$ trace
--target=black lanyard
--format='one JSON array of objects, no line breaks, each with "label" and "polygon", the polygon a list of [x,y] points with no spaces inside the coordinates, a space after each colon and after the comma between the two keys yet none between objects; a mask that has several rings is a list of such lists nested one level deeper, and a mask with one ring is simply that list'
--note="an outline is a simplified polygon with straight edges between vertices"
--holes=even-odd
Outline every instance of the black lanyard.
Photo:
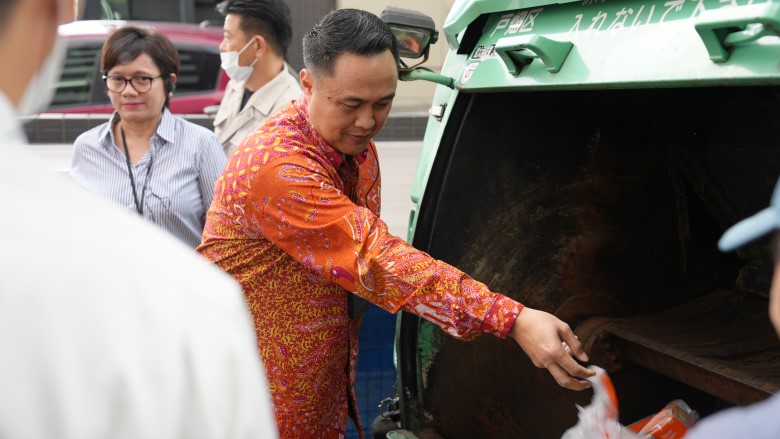
[{"label": "black lanyard", "polygon": [[[354,204],[359,205],[358,203],[359,170],[359,166],[355,157],[344,154],[342,154],[343,160],[341,168],[343,171],[339,173],[342,178],[348,197]],[[371,191],[379,179],[379,170],[371,185],[366,192],[364,198],[364,203],[362,207],[368,208],[368,201],[367,199]],[[377,153],[369,144],[369,150],[374,156],[378,167]]]},{"label": "black lanyard", "polygon": [[358,192],[359,168],[353,156],[346,155],[342,155],[343,159],[342,166],[341,165],[342,171],[341,175],[348,197],[356,206],[358,202]]},{"label": "black lanyard", "polygon": [[147,168],[146,176],[142,190],[141,200],[138,199],[132,165],[129,156],[129,152],[127,147],[125,134],[123,129],[120,125],[120,130],[123,146],[126,156],[126,162],[128,169],[129,176],[134,200],[137,212],[143,217],[143,204],[145,200],[145,194],[150,177],[152,169],[154,155],[150,154],[149,164]]}]

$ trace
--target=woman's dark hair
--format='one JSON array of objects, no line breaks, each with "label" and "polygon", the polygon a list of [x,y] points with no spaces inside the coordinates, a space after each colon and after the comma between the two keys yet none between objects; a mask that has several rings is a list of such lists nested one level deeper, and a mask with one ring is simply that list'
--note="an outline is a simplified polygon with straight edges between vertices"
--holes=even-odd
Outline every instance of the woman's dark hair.
[{"label": "woman's dark hair", "polygon": [[241,16],[239,27],[243,32],[250,36],[259,35],[266,39],[274,50],[284,58],[292,39],[292,27],[290,10],[285,0],[226,0],[217,5],[217,9],[222,15],[233,14]]},{"label": "woman's dark hair", "polygon": [[150,57],[161,72],[162,78],[166,85],[165,89],[166,93],[165,107],[169,106],[170,92],[175,87],[170,78],[171,73],[178,76],[180,65],[180,59],[177,49],[168,38],[155,30],[133,26],[124,26],[114,31],[105,42],[102,49],[100,67],[101,73],[105,75],[117,65],[131,62],[141,55],[146,54]]},{"label": "woman's dark hair", "polygon": [[349,53],[366,56],[378,55],[386,50],[390,50],[396,62],[400,62],[397,41],[390,29],[380,18],[370,12],[354,9],[339,9],[330,12],[317,22],[303,38],[303,47],[304,63],[307,69],[314,72],[319,72],[329,75],[333,73],[333,69],[336,58],[345,53]]}]

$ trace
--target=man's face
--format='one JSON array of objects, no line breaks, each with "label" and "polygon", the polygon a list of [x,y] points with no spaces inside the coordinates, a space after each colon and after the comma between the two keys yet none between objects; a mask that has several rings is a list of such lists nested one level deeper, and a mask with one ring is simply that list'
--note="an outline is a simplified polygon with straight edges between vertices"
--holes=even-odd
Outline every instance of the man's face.
[{"label": "man's face", "polygon": [[44,2],[25,2],[19,1],[17,5],[10,5],[5,12],[9,15],[0,19],[0,30],[2,34],[1,48],[7,59],[14,59],[13,68],[8,67],[8,71],[14,73],[5,75],[0,80],[0,93],[4,94],[16,110],[24,115],[42,110],[49,104],[54,92],[53,85],[59,77],[65,56],[65,44],[59,40],[57,31],[58,25],[69,23],[81,17],[84,9],[85,0],[48,0]]},{"label": "man's face", "polygon": [[254,60],[256,51],[251,43],[247,48],[246,46],[253,37],[252,35],[248,35],[240,28],[241,16],[234,14],[226,14],[223,30],[223,39],[219,47],[220,52],[239,52],[246,47],[239,55],[239,66],[250,66]]},{"label": "man's face", "polygon": [[386,120],[391,108],[397,85],[398,77],[396,63],[391,51],[387,50],[378,55],[368,56],[345,53],[336,58],[332,74],[321,72],[311,72],[305,69],[301,73],[302,88],[308,104],[311,123],[320,135],[336,150],[346,155],[358,155],[365,151],[371,138],[379,132]]}]

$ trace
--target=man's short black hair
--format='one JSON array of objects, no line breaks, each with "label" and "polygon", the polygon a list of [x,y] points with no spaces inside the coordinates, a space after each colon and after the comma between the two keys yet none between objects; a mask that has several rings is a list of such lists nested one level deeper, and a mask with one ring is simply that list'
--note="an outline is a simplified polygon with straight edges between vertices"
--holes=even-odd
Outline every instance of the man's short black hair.
[{"label": "man's short black hair", "polygon": [[240,25],[241,30],[251,36],[260,35],[267,40],[276,52],[285,57],[292,39],[292,28],[290,10],[285,0],[225,0],[218,5],[217,9],[222,15],[233,14],[241,16]]},{"label": "man's short black hair", "polygon": [[321,72],[328,75],[332,74],[335,60],[339,56],[346,53],[368,56],[378,55],[386,50],[390,50],[397,64],[399,63],[398,43],[387,24],[374,14],[366,11],[354,9],[339,9],[330,12],[317,22],[303,38],[303,49],[304,63],[307,69],[314,72]]},{"label": "man's short black hair", "polygon": [[6,22],[9,18],[12,10],[16,5],[20,1],[16,0],[0,0],[0,31],[6,30],[5,29]]}]

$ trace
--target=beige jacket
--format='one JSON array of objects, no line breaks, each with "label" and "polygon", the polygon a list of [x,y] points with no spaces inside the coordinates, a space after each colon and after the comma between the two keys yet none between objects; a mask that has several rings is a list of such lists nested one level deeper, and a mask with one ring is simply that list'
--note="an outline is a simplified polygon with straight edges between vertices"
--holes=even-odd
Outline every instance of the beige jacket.
[{"label": "beige jacket", "polygon": [[302,92],[296,77],[292,76],[290,68],[285,65],[284,69],[268,83],[253,93],[246,105],[240,112],[239,109],[244,92],[244,82],[229,81],[224,96],[214,120],[214,130],[228,158],[229,158],[241,142],[268,118],[286,104],[300,96]]}]

